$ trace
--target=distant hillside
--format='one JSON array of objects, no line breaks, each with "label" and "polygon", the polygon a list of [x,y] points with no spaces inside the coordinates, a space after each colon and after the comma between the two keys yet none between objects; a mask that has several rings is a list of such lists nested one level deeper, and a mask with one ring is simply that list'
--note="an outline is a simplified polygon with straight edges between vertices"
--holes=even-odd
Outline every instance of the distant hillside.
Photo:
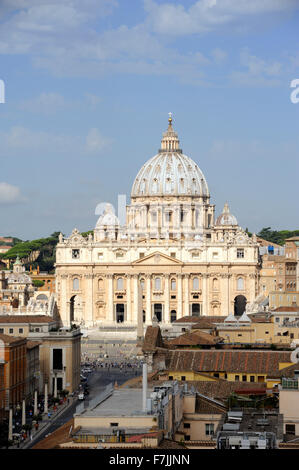
[{"label": "distant hillside", "polygon": [[18,256],[22,259],[25,264],[27,270],[31,264],[34,269],[39,265],[40,271],[46,271],[50,272],[54,269],[56,245],[57,245],[58,241],[59,232],[54,232],[50,237],[38,239],[30,241],[22,241],[17,243],[9,250],[5,253],[0,255],[0,259],[7,259],[13,262]]},{"label": "distant hillside", "polygon": [[[39,266],[40,271],[54,272],[54,266],[56,258],[56,245],[57,245],[60,232],[54,232],[50,237],[33,240],[22,241],[16,238],[12,238],[17,241],[14,246],[4,254],[0,254],[0,259],[8,259],[13,263],[18,256],[24,263],[27,269],[29,270],[30,264],[34,270]],[[86,237],[94,231],[92,230],[86,232],[82,232],[82,236]]]}]

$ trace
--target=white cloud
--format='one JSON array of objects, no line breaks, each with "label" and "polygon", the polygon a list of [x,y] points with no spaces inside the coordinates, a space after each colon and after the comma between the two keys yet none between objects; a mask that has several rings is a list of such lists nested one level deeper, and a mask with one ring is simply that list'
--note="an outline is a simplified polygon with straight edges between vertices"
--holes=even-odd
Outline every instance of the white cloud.
[{"label": "white cloud", "polygon": [[66,106],[66,102],[64,97],[58,93],[52,92],[47,93],[43,92],[38,96],[27,100],[23,100],[20,104],[20,108],[25,111],[41,113],[49,114],[54,113]]},{"label": "white cloud", "polygon": [[33,156],[42,156],[51,154],[72,155],[84,155],[87,150],[91,153],[100,152],[111,142],[106,137],[102,136],[98,129],[92,129],[88,131],[87,135],[72,135],[58,134],[42,131],[36,131],[20,126],[14,126],[8,130],[0,132],[1,150],[0,156],[13,156],[20,157],[25,153],[29,153]]},{"label": "white cloud", "polygon": [[93,128],[89,130],[89,131],[86,138],[86,148],[88,152],[93,153],[97,153],[102,151],[110,142],[109,140],[102,136],[99,130],[95,128]]},{"label": "white cloud", "polygon": [[24,199],[21,195],[21,191],[18,187],[5,182],[0,182],[0,204],[3,205],[16,203],[24,201]]},{"label": "white cloud", "polygon": [[298,8],[298,0],[249,0],[199,0],[195,2],[187,9],[182,4],[164,3],[157,3],[153,0],[144,0],[145,7],[148,13],[148,23],[153,30],[161,34],[174,35],[188,35],[196,33],[206,33],[214,30],[222,26],[246,19],[246,22],[251,17],[263,14],[279,13]]},{"label": "white cloud", "polygon": [[280,77],[283,70],[283,66],[281,62],[262,59],[250,53],[247,49],[242,49],[240,56],[240,64],[243,70],[236,70],[231,73],[231,80],[242,85],[255,86],[263,86],[267,85],[272,86],[276,86],[280,84]]}]

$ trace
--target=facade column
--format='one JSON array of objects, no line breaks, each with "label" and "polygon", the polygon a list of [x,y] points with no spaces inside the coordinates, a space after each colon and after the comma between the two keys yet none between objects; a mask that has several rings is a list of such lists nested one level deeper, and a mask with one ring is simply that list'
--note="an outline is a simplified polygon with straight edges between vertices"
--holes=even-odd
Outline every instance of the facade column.
[{"label": "facade column", "polygon": [[152,317],[151,308],[151,275],[149,274],[147,275],[146,276],[146,322],[147,324],[151,324]]},{"label": "facade column", "polygon": [[165,305],[164,314],[164,323],[170,323],[170,317],[169,292],[169,287],[170,275],[166,273],[164,277],[165,281],[164,295],[165,300],[164,305]]},{"label": "facade column", "polygon": [[222,274],[221,277],[222,281],[221,282],[221,310],[220,314],[224,316],[228,316],[230,312],[229,311],[228,292],[228,279],[227,274]]},{"label": "facade column", "polygon": [[94,305],[93,298],[93,274],[89,274],[85,275],[85,305],[84,309],[82,313],[83,319],[87,324],[87,325],[92,326],[93,324],[93,303]]},{"label": "facade column", "polygon": [[111,274],[107,275],[108,283],[108,298],[107,305],[106,320],[110,323],[114,323],[114,307],[113,296],[114,292],[113,285],[113,276],[114,275]]},{"label": "facade column", "polygon": [[[249,281],[249,295],[249,299],[247,299],[247,303],[251,303],[254,302],[256,295],[255,296],[255,291],[256,277],[255,273],[251,273],[250,275],[249,273],[249,280],[247,278],[247,281]],[[246,280],[245,281],[246,283]]]},{"label": "facade column", "polygon": [[184,312],[184,316],[189,316],[190,314],[190,308],[189,289],[189,274],[185,274],[184,277],[185,281],[184,284],[185,286],[184,291],[185,297]]},{"label": "facade column", "polygon": [[177,318],[181,318],[183,316],[182,313],[182,292],[183,294],[182,287],[182,274],[179,273],[177,276],[177,282],[178,280],[177,289]]},{"label": "facade column", "polygon": [[209,314],[208,309],[208,280],[209,274],[205,273],[204,273],[202,277],[202,281],[203,283],[202,288],[203,306],[203,310],[202,314],[205,316]]},{"label": "facade column", "polygon": [[138,304],[139,306],[138,297],[138,277],[140,277],[136,274],[134,274],[133,277],[133,315],[132,322],[137,324],[138,322]]},{"label": "facade column", "polygon": [[127,274],[129,275],[126,275],[126,280],[127,286],[126,284],[127,302],[127,322],[130,323],[132,322],[132,311],[131,292],[131,275]]}]

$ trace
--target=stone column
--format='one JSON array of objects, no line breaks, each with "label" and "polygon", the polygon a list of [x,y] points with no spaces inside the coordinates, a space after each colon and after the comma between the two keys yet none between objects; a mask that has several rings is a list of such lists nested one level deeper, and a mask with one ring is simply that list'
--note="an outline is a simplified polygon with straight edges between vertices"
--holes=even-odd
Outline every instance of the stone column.
[{"label": "stone column", "polygon": [[57,374],[55,374],[54,379],[54,397],[57,398]]},{"label": "stone column", "polygon": [[9,409],[9,423],[8,436],[8,440],[12,441],[13,427],[13,410],[12,405]]},{"label": "stone column", "polygon": [[113,276],[114,275],[110,274],[108,276],[107,274],[108,284],[108,296],[107,307],[108,311],[106,313],[106,319],[109,323],[113,323],[114,321],[114,308],[113,295],[114,291],[113,286]]},{"label": "stone column", "polygon": [[181,318],[183,316],[182,313],[182,293],[183,295],[182,286],[182,274],[178,274],[177,277],[177,283],[178,281],[177,290],[177,318]]},{"label": "stone column", "polygon": [[208,279],[209,275],[206,273],[204,273],[202,277],[202,283],[203,281],[202,288],[203,307],[203,311],[202,313],[204,316],[209,315],[208,306]]},{"label": "stone column", "polygon": [[233,312],[231,312],[230,301],[230,286],[229,279],[230,275],[229,274],[225,274],[221,277],[223,277],[223,302],[221,306],[221,313],[226,316],[227,316],[231,313],[235,313]]},{"label": "stone column", "polygon": [[[255,287],[256,277],[255,273],[251,273],[250,275],[249,273],[249,280],[248,277],[245,281],[249,282],[249,298],[247,298],[247,303],[251,303],[254,302],[256,296],[255,295]],[[246,288],[247,293],[248,292],[248,288]]]},{"label": "stone column", "polygon": [[126,284],[127,302],[127,322],[130,323],[132,322],[132,314],[131,295],[131,275],[127,274],[129,275],[126,275]]},{"label": "stone column", "polygon": [[22,425],[23,427],[26,423],[26,408],[25,399],[23,399],[22,402]]},{"label": "stone column", "polygon": [[165,282],[164,295],[165,301],[164,306],[165,304],[164,317],[164,323],[170,323],[170,317],[169,292],[169,288],[170,276],[169,274],[165,274],[164,278]]},{"label": "stone column", "polygon": [[189,293],[189,274],[185,274],[184,277],[185,293],[184,312],[184,316],[189,316],[190,314],[190,310]]},{"label": "stone column", "polygon": [[45,383],[45,390],[44,394],[45,396],[44,409],[44,413],[47,414],[48,414],[48,383]]},{"label": "stone column", "polygon": [[147,275],[146,276],[146,322],[147,324],[151,324],[151,320],[152,316],[151,311],[151,275],[149,274]]},{"label": "stone column", "polygon": [[138,308],[139,304],[138,293],[138,277],[140,277],[136,274],[134,274],[133,277],[133,316],[132,321],[137,324],[138,322]]},{"label": "stone column", "polygon": [[143,325],[143,307],[142,290],[140,280],[138,276],[137,281],[137,340],[143,341],[143,334],[144,330]]},{"label": "stone column", "polygon": [[38,405],[37,400],[37,390],[35,390],[34,395],[34,415],[38,414],[37,413],[38,408],[37,403]]},{"label": "stone column", "polygon": [[94,303],[93,296],[93,274],[86,274],[85,277],[85,307],[83,312],[82,313],[83,318],[89,327],[93,325],[93,307]]}]

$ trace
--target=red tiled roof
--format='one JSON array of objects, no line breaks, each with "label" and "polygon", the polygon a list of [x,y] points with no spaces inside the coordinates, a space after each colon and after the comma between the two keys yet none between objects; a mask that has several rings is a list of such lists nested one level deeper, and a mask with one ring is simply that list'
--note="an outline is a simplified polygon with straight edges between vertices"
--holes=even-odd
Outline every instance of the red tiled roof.
[{"label": "red tiled roof", "polygon": [[157,347],[163,347],[163,342],[160,329],[159,326],[148,326],[146,330],[146,332],[143,343],[142,348],[143,351],[151,351]]},{"label": "red tiled roof", "polygon": [[0,340],[4,342],[6,344],[10,344],[17,343],[22,341],[26,341],[26,338],[22,337],[17,337],[4,334],[0,334]]},{"label": "red tiled roof", "polygon": [[172,340],[168,341],[168,345],[171,346],[186,346],[191,345],[189,346],[204,345],[214,345],[222,341],[222,338],[213,336],[207,333],[198,331],[198,332],[187,333],[183,334]]},{"label": "red tiled roof", "polygon": [[295,312],[299,311],[299,306],[284,306],[286,307],[281,306],[277,308],[272,310],[272,312]]},{"label": "red tiled roof", "polygon": [[17,324],[32,323],[49,323],[57,321],[52,318],[52,317],[45,315],[0,315],[0,323],[13,323]]},{"label": "red tiled roof", "polygon": [[229,372],[240,373],[245,372],[259,374],[270,374],[279,371],[279,363],[286,363],[291,362],[290,357],[291,352],[281,351],[233,350],[168,350],[165,358],[167,370],[175,371],[222,372]]}]

